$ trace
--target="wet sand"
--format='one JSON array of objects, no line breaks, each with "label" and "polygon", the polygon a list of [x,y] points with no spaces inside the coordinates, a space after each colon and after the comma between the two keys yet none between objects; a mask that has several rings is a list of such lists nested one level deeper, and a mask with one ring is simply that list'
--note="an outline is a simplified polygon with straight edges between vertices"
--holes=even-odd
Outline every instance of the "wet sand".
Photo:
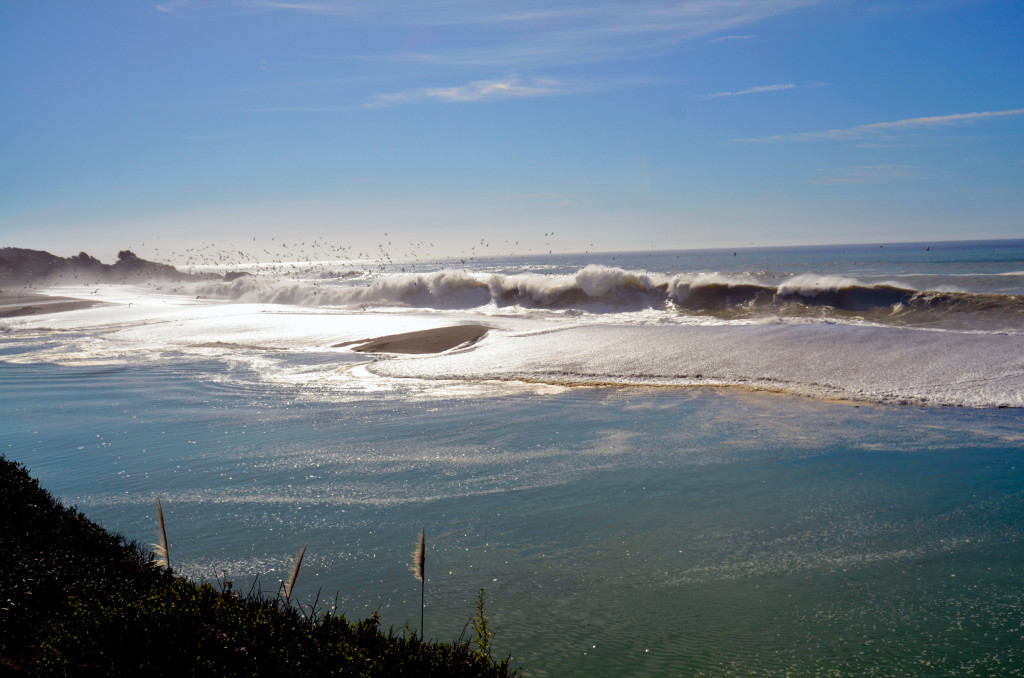
[{"label": "wet sand", "polygon": [[458,325],[358,340],[332,345],[337,348],[356,345],[352,350],[359,352],[372,353],[429,354],[443,352],[457,347],[470,345],[478,341],[486,335],[490,328],[480,325]]},{"label": "wet sand", "polygon": [[0,318],[8,318],[31,315],[40,315],[88,308],[103,304],[103,302],[77,298],[51,296],[33,293],[2,292],[0,296]]}]

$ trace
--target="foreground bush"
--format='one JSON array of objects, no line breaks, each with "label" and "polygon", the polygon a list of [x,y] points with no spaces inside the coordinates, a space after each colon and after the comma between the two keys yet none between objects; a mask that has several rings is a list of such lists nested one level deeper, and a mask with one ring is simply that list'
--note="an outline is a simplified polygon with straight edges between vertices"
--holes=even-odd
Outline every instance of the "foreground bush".
[{"label": "foreground bush", "polygon": [[97,526],[78,511],[64,507],[30,477],[23,467],[0,456],[0,674],[15,670],[25,675],[189,676],[510,676],[508,660],[499,662],[467,643],[426,643],[415,637],[382,631],[376,618],[353,623],[332,614],[308,617],[278,599],[253,594],[246,597],[174,576],[168,569],[153,567],[153,554]]}]

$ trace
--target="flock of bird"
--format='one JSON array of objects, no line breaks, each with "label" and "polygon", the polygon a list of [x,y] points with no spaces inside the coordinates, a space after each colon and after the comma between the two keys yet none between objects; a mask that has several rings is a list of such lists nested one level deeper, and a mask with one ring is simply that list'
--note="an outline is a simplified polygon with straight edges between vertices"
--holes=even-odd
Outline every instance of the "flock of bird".
[{"label": "flock of bird", "polygon": [[[253,236],[244,249],[235,244],[205,240],[196,245],[179,249],[162,248],[155,244],[140,243],[138,247],[130,246],[143,259],[175,266],[180,272],[193,277],[193,281],[171,283],[149,270],[142,271],[140,276],[122,283],[149,287],[173,294],[187,294],[190,288],[187,282],[201,280],[204,275],[219,277],[228,272],[252,276],[247,286],[255,292],[268,291],[288,280],[312,288],[308,291],[314,295],[328,293],[322,284],[343,278],[355,285],[371,286],[380,273],[419,273],[447,268],[459,268],[469,271],[499,260],[508,261],[515,256],[555,254],[555,231],[543,232],[543,249],[520,245],[520,240],[505,239],[503,243],[493,243],[486,238],[474,239],[454,255],[441,256],[434,242],[427,240],[401,241],[386,231],[377,247],[358,249],[352,244],[342,244],[320,237],[291,241],[277,238]],[[49,284],[98,287],[91,294],[98,294],[101,281],[91,280],[84,269],[69,269],[67,279],[63,272]],[[569,253],[563,247],[557,254]]]},{"label": "flock of bird", "polygon": [[[196,246],[179,250],[143,249],[147,256],[185,268],[189,273],[217,268],[236,267],[269,272],[287,272],[292,268],[308,270],[310,265],[345,264],[384,271],[405,265],[414,270],[418,264],[448,260],[466,264],[485,258],[523,254],[515,251],[519,248],[519,240],[505,239],[504,245],[505,254],[497,254],[498,248],[492,251],[490,242],[484,237],[463,248],[457,255],[444,257],[437,254],[434,242],[420,240],[397,245],[389,233],[383,232],[384,240],[373,249],[356,250],[353,245],[340,245],[319,237],[291,242],[271,237],[260,245],[250,247],[248,251],[238,249],[236,245],[219,246],[213,242],[202,241]],[[548,254],[554,254],[551,238],[556,234],[552,231],[543,233]],[[533,248],[527,248],[525,254],[533,254]],[[251,242],[256,243],[259,238],[253,237]]]},{"label": "flock of bird", "polygon": [[[158,246],[143,252],[159,261],[166,261],[191,274],[235,268],[256,274],[266,274],[307,280],[313,278],[351,277],[357,273],[384,272],[416,272],[428,266],[435,271],[439,263],[452,263],[467,268],[484,261],[523,254],[517,240],[506,239],[501,247],[492,247],[487,238],[481,238],[452,256],[440,256],[434,242],[422,240],[396,244],[395,239],[384,231],[384,240],[374,248],[358,250],[352,245],[337,244],[321,237],[290,242],[272,237],[256,246],[257,236],[252,238],[248,251],[240,249],[235,245],[219,246],[215,243],[203,241],[196,246],[178,250],[161,250]],[[544,245],[550,255],[555,254],[552,242],[555,231],[544,232]],[[526,254],[534,254],[533,248],[526,247]]]},{"label": "flock of bird", "polygon": [[[388,232],[384,232],[382,241],[373,248],[358,249],[352,245],[339,244],[321,237],[291,241],[274,237],[264,238],[252,237],[244,250],[236,244],[201,241],[198,245],[177,249],[163,248],[141,242],[138,248],[139,256],[145,259],[171,264],[187,275],[221,274],[232,271],[251,274],[252,280],[249,284],[255,291],[268,290],[284,281],[300,282],[311,287],[312,295],[327,293],[322,284],[331,280],[344,279],[370,286],[377,277],[374,273],[415,273],[436,270],[440,267],[459,268],[468,271],[479,265],[499,259],[524,254],[518,240],[507,239],[500,245],[494,245],[484,237],[475,240],[453,256],[440,256],[434,242],[427,240],[400,242]],[[131,281],[135,284],[156,287],[173,294],[187,293],[184,284],[168,285],[147,272],[142,279]],[[554,239],[555,231],[543,233],[544,250],[555,255]],[[526,247],[526,253],[534,254],[534,248]]]}]

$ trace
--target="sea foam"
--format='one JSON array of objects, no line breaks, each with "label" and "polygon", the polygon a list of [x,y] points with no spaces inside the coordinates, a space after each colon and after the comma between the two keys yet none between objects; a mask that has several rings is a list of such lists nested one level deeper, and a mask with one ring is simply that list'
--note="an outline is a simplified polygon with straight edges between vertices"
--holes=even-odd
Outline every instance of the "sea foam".
[{"label": "sea foam", "polygon": [[411,360],[387,360],[370,365],[370,371],[381,376],[426,379],[514,380],[569,385],[677,386],[734,386],[822,398],[887,403],[981,407],[1024,407],[1024,337],[1013,335],[969,335],[965,333],[837,325],[775,325],[731,326],[581,326],[544,334],[493,336],[470,351]]},{"label": "sea foam", "polygon": [[[376,388],[371,382],[392,379],[483,384],[492,380],[560,387],[603,384],[630,386],[730,386],[872,402],[1024,408],[1024,294],[991,292],[991,276],[963,285],[974,292],[940,291],[952,277],[876,266],[873,273],[752,271],[651,271],[596,263],[545,273],[507,265],[413,271],[340,269],[332,276],[296,269],[288,275],[259,271],[228,280],[167,283],[161,286],[108,286],[53,289],[54,293],[107,302],[105,307],[55,314],[4,319],[7,361],[82,364],[214,360],[233,366],[219,380],[247,371],[269,384],[332,389]],[[373,337],[465,323],[489,326],[491,335],[471,348],[428,357],[364,356],[356,360],[344,345]],[[377,360],[357,374],[350,371],[353,364]],[[950,275],[964,272],[959,263]]]},{"label": "sea foam", "polygon": [[185,289],[195,296],[243,302],[343,308],[391,307],[446,310],[520,307],[524,309],[574,309],[601,314],[652,308],[670,313],[692,313],[732,318],[737,316],[830,313],[842,320],[845,314],[870,314],[859,319],[885,323],[896,313],[902,324],[940,325],[948,320],[956,326],[1003,330],[1024,329],[1024,297],[1019,295],[970,293],[940,289],[916,289],[889,282],[868,283],[852,277],[803,273],[776,283],[753,274],[657,274],[591,264],[570,275],[548,275],[533,273],[506,275],[450,269],[420,273],[391,273],[369,280],[342,275],[329,281],[248,276],[229,281],[195,283]]}]

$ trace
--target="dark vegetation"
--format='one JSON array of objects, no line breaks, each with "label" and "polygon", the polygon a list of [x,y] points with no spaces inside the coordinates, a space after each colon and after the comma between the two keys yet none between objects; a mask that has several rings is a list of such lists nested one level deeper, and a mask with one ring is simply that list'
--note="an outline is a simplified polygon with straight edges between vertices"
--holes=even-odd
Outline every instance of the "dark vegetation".
[{"label": "dark vegetation", "polygon": [[152,280],[177,281],[201,279],[222,279],[229,280],[249,274],[240,272],[230,272],[223,276],[212,274],[200,275],[183,273],[170,265],[150,261],[140,258],[130,250],[120,250],[115,264],[105,264],[84,252],[80,252],[77,256],[63,258],[44,251],[10,247],[2,247],[0,251],[0,284],[83,284],[133,282]]},{"label": "dark vegetation", "polygon": [[129,250],[120,250],[117,262],[111,265],[105,264],[84,252],[72,257],[63,258],[44,251],[7,247],[0,249],[0,280],[8,284],[24,282],[46,283],[61,282],[66,284],[83,283],[135,281],[146,278],[154,278],[166,280],[183,280],[188,277],[171,266],[142,259]]},{"label": "dark vegetation", "polygon": [[411,632],[382,631],[377,616],[353,623],[340,616],[294,605],[280,596],[232,593],[229,586],[195,582],[175,576],[169,568],[155,566],[153,553],[97,526],[75,509],[62,506],[30,476],[23,467],[0,456],[0,675],[191,676],[512,676],[507,660],[492,659],[481,594],[474,627],[485,640],[474,648],[467,639],[453,643],[425,642]]}]

